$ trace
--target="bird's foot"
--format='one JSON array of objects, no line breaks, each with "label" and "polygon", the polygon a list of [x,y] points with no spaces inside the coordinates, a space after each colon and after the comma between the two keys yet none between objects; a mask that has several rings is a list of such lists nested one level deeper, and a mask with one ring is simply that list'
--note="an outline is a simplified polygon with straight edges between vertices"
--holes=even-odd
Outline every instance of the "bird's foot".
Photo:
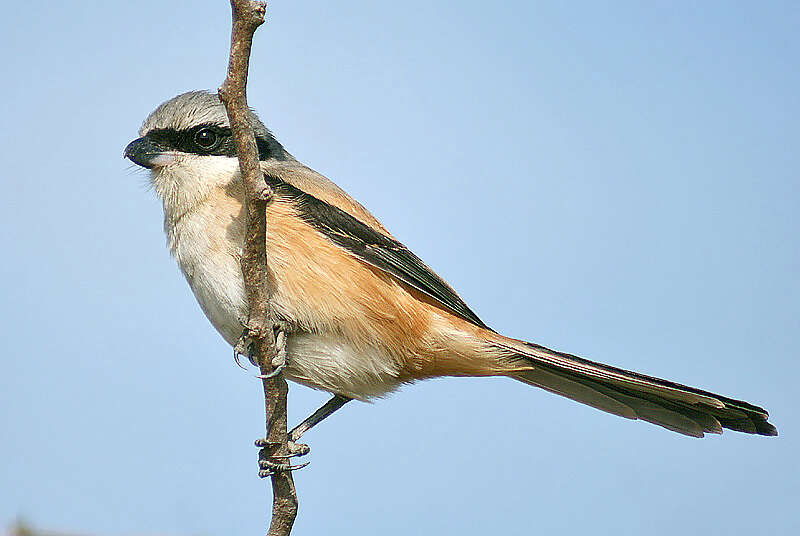
[{"label": "bird's foot", "polygon": [[276,327],[276,351],[271,360],[272,371],[266,374],[257,375],[259,378],[264,379],[274,378],[283,372],[287,364],[286,349],[286,332]]},{"label": "bird's foot", "polygon": [[254,444],[260,449],[259,454],[259,468],[258,477],[265,478],[281,472],[298,470],[306,466],[311,462],[294,465],[290,464],[288,460],[293,457],[297,457],[307,455],[310,451],[309,445],[296,443],[292,441],[287,442],[289,453],[284,455],[274,455],[270,452],[278,445],[263,439],[257,439]]},{"label": "bird's foot", "polygon": [[286,347],[286,328],[284,323],[273,325],[275,337],[275,342],[276,352],[271,361],[272,371],[266,374],[262,374],[257,377],[263,379],[267,379],[276,377],[284,370],[287,364]]},{"label": "bird's foot", "polygon": [[[277,321],[273,327],[274,332],[276,349],[277,351],[271,362],[273,369],[269,374],[257,376],[263,379],[275,377],[283,371],[287,364],[286,351],[286,335],[289,327],[287,322],[281,321]],[[253,366],[259,366],[256,359],[257,349],[253,331],[245,324],[242,333],[233,350],[234,354],[234,359],[237,365],[244,369],[240,361],[241,356],[245,355]]]},{"label": "bird's foot", "polygon": [[[289,455],[277,456],[271,456],[276,458],[280,457],[285,458],[298,457],[307,455],[310,451],[310,448],[307,444],[297,443],[291,440],[287,440],[287,446],[289,451]],[[269,442],[267,439],[259,439],[255,441],[255,446],[262,450],[259,452],[264,452],[265,457],[269,457],[269,453],[264,451],[275,447],[276,443]]]}]

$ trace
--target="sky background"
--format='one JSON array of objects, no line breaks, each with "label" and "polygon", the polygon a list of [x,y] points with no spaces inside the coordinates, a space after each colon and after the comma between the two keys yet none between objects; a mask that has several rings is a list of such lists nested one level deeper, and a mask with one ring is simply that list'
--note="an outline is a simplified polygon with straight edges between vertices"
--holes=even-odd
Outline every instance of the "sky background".
[{"label": "sky background", "polygon": [[[411,386],[376,404],[355,403],[307,435],[311,465],[295,475],[301,503],[294,534],[370,535],[431,534],[798,534],[800,494],[798,391],[800,328],[800,176],[800,5],[796,2],[329,2],[272,1],[267,24],[256,33],[248,100],[293,155],[337,182],[376,214],[398,237],[455,287],[484,321],[499,331],[580,355],[751,401],[768,409],[782,436],[767,439],[732,432],[697,440],[611,416],[513,381],[500,379],[440,379]],[[261,382],[234,365],[229,348],[207,322],[165,247],[161,209],[143,173],[121,156],[152,108],[181,91],[217,88],[225,74],[230,27],[228,2],[217,1],[4,3],[0,23],[5,78],[0,87],[0,185],[0,430],[0,526],[22,516],[38,527],[106,536],[259,534],[266,526],[270,487],[258,479],[254,439],[264,432]],[[298,422],[326,399],[328,395],[291,384],[289,421]]]}]

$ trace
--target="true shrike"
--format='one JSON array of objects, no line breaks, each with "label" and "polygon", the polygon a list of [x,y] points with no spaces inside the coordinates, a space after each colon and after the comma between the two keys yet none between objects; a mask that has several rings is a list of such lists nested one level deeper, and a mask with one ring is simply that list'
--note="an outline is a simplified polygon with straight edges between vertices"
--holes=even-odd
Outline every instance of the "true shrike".
[{"label": "true shrike", "polygon": [[[291,380],[333,393],[335,397],[291,433],[292,441],[350,399],[366,400],[385,395],[403,384],[440,376],[506,376],[628,419],[640,419],[689,436],[702,437],[705,432],[721,433],[723,428],[760,435],[777,435],[777,429],[767,421],[768,413],[755,405],[691,387],[610,366],[501,335],[485,325],[452,288],[398,240],[372,214],[331,181],[294,159],[251,111],[262,171],[275,194],[267,209],[268,284],[274,309],[287,330],[285,375]],[[170,248],[206,316],[230,345],[238,343],[248,312],[240,263],[245,230],[244,191],[226,111],[216,94],[199,91],[182,94],[160,105],[143,123],[139,138],[129,144],[124,155],[150,171],[152,183],[164,206],[164,226]]]}]

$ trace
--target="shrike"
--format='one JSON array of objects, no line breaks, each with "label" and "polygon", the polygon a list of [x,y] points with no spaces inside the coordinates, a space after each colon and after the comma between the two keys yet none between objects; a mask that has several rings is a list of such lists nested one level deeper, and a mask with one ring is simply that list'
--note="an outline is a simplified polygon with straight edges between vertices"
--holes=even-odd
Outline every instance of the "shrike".
[{"label": "shrike", "polygon": [[[291,433],[292,441],[350,399],[366,400],[384,395],[407,383],[438,376],[506,376],[628,419],[640,419],[686,435],[702,438],[705,432],[721,433],[723,428],[760,435],[777,435],[766,410],[746,402],[593,361],[501,335],[484,324],[451,287],[402,244],[364,207],[325,177],[295,160],[251,111],[262,170],[275,195],[267,207],[268,284],[273,306],[287,328],[285,373],[288,378],[305,385],[333,393],[335,397]],[[240,263],[244,238],[243,187],[226,111],[216,94],[199,91],[182,94],[160,105],[144,122],[138,138],[127,146],[124,156],[150,170],[152,185],[163,203],[167,243],[206,316],[230,345],[238,343],[248,312]]]}]

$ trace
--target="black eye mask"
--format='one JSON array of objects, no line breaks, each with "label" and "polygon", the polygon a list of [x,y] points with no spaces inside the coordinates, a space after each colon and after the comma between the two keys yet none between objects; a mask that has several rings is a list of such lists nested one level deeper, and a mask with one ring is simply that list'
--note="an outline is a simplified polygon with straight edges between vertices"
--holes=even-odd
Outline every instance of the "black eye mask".
[{"label": "black eye mask", "polygon": [[[156,145],[165,149],[199,155],[211,155],[233,157],[237,156],[230,127],[224,127],[214,124],[203,124],[183,131],[170,128],[152,130],[144,136]],[[286,160],[289,154],[275,141],[256,135],[256,141],[260,160],[267,160],[271,158],[279,160]]]}]

